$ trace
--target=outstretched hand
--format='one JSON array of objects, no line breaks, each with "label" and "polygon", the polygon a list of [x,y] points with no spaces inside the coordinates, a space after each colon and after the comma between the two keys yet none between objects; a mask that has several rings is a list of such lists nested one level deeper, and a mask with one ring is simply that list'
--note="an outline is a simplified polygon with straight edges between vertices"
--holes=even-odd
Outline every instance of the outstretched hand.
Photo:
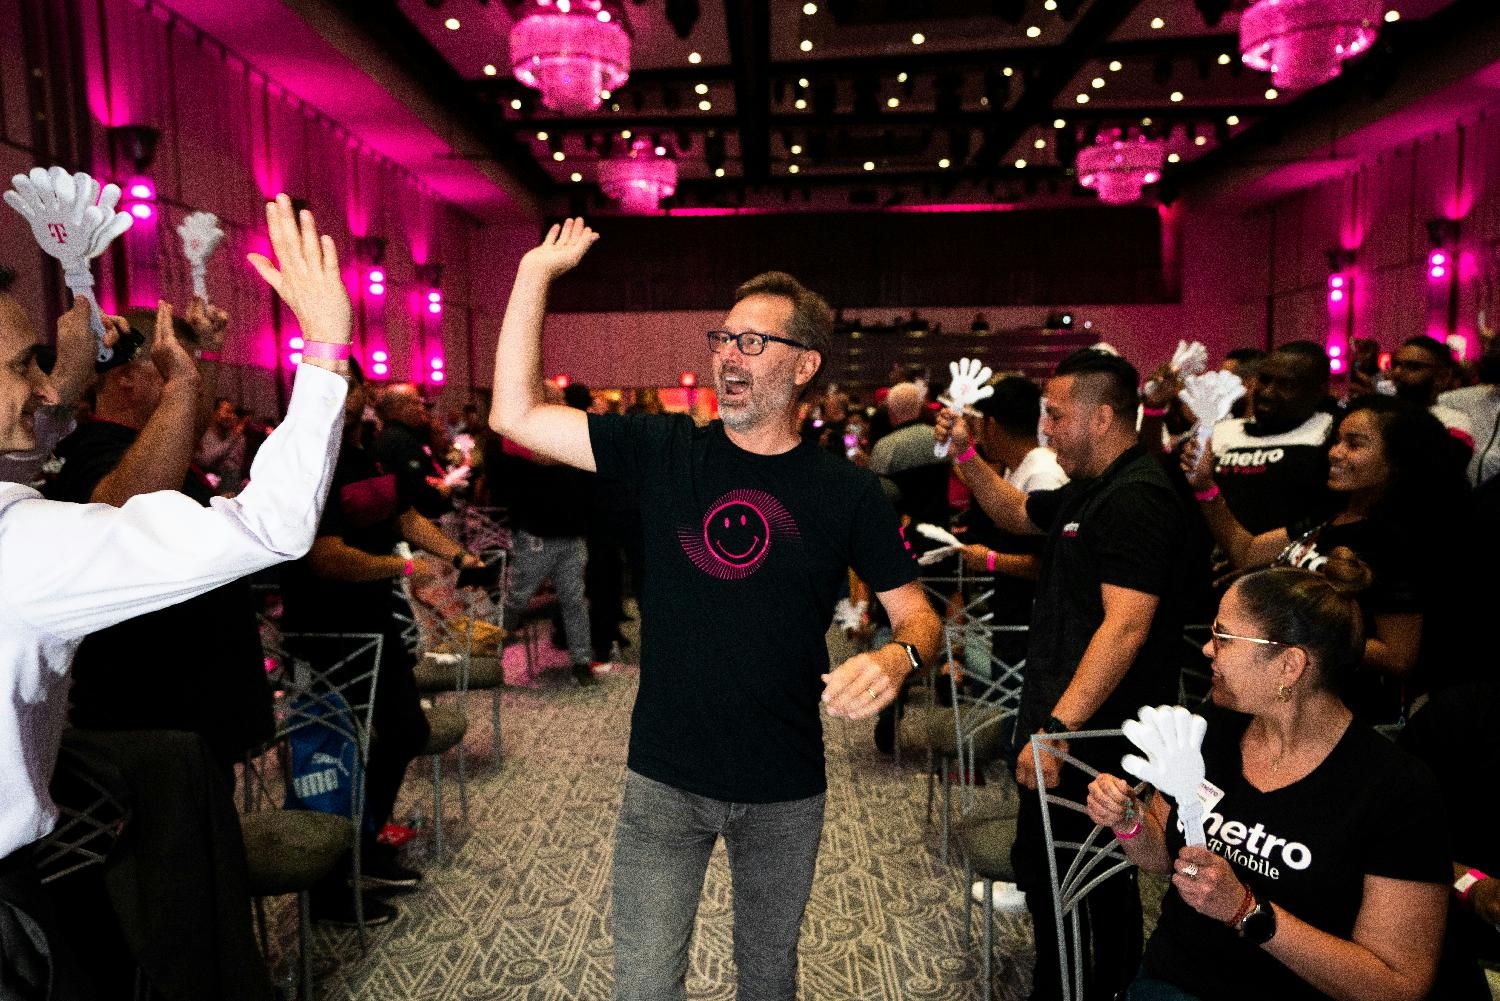
[{"label": "outstretched hand", "polygon": [[151,360],[166,383],[189,381],[196,383],[199,377],[197,367],[178,338],[174,329],[172,308],[167,302],[159,301],[157,309],[155,331],[151,348]]},{"label": "outstretched hand", "polygon": [[352,327],[352,308],[339,268],[337,253],[331,237],[318,234],[313,214],[305,210],[295,218],[290,198],[284,192],[266,207],[268,229],[277,264],[257,253],[248,254],[249,261],[294,312],[304,335],[308,340],[346,344],[350,342]]},{"label": "outstretched hand", "polygon": [[547,280],[554,280],[575,267],[598,238],[598,234],[588,227],[582,218],[574,217],[551,227],[541,243],[522,257],[521,268],[539,270]]}]

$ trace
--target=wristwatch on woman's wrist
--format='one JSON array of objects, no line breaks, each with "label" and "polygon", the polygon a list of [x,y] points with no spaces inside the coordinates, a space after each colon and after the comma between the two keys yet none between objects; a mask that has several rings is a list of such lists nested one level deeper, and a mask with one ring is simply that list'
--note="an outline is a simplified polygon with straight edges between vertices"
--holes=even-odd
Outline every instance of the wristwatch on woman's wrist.
[{"label": "wristwatch on woman's wrist", "polygon": [[1253,945],[1262,945],[1271,940],[1276,934],[1276,919],[1274,910],[1270,903],[1263,900],[1256,895],[1253,908],[1235,925],[1238,936]]}]

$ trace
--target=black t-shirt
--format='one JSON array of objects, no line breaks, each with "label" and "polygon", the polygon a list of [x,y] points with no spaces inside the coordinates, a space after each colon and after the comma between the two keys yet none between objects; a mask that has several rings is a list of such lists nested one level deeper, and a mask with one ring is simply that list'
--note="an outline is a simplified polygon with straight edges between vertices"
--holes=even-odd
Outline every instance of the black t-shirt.
[{"label": "black t-shirt", "polygon": [[734,446],[718,421],[698,429],[687,416],[589,416],[589,429],[597,468],[640,493],[646,568],[641,604],[641,680],[634,711],[628,765],[636,772],[688,792],[731,802],[777,802],[817,795],[826,788],[819,702],[830,658],[824,639],[849,566],[878,593],[915,581],[916,566],[900,535],[895,514],[873,474],[804,442],[785,454],[762,457]]},{"label": "black t-shirt", "polygon": [[[1330,935],[1350,939],[1362,901],[1366,875],[1446,885],[1452,878],[1441,802],[1434,776],[1421,763],[1357,721],[1351,724],[1325,760],[1306,777],[1277,791],[1260,792],[1243,777],[1240,741],[1251,717],[1211,708],[1205,714],[1209,724],[1203,747],[1206,779],[1225,793],[1205,814],[1208,847],[1229,861],[1238,877],[1253,887],[1258,896]],[[1161,918],[1145,952],[1145,968],[1152,977],[1172,982],[1198,997],[1220,1001],[1314,1001],[1325,997],[1260,947],[1244,942],[1227,925],[1194,911],[1170,888],[1163,900]],[[1175,858],[1184,844],[1174,804],[1167,822],[1168,855]]]},{"label": "black t-shirt", "polygon": [[1072,481],[1058,489],[1030,494],[1026,509],[1032,524],[1049,527],[1030,630],[1018,734],[1030,735],[1045,721],[1070,681],[1104,615],[1101,585],[1108,584],[1158,596],[1159,601],[1149,632],[1130,669],[1090,721],[1069,721],[1086,728],[1115,728],[1143,707],[1177,701],[1184,593],[1189,574],[1187,516],[1184,504],[1151,454],[1139,444],[1127,450],[1097,478]]},{"label": "black t-shirt", "polygon": [[[372,555],[391,556],[402,537],[399,518],[412,506],[399,478],[386,472],[367,450],[346,444],[342,447],[317,532],[317,537],[336,537],[351,547]],[[390,629],[392,612],[400,608],[392,579],[359,582],[336,580],[317,576],[305,558],[286,564],[283,574],[283,627],[290,632],[316,632],[339,631],[383,633]]]},{"label": "black t-shirt", "polygon": [[589,529],[598,476],[570,466],[538,463],[510,453],[502,453],[495,463],[498,496],[507,510],[510,527],[541,538],[565,538],[585,536]]},{"label": "black t-shirt", "polygon": [[395,475],[400,482],[403,493],[418,512],[431,519],[436,519],[452,510],[452,504],[435,488],[426,482],[428,477],[441,477],[445,471],[435,458],[425,432],[421,433],[398,423],[389,422],[375,438],[375,456],[387,472]]},{"label": "black t-shirt", "polygon": [[[220,763],[231,763],[272,733],[271,692],[267,684],[249,583],[241,578],[169,607],[113,625],[85,638],[74,657],[70,694],[70,722],[79,728],[104,730],[175,729],[201,734]],[[55,453],[65,461],[58,477],[47,486],[47,497],[66,501],[86,503],[101,480],[116,468],[139,434],[133,429],[103,420],[85,423],[58,445]],[[181,492],[206,506],[214,492],[197,470],[189,470]]]},{"label": "black t-shirt", "polygon": [[1332,415],[1320,411],[1289,432],[1270,435],[1260,434],[1253,421],[1238,419],[1224,421],[1214,427],[1212,446],[1215,457],[1214,479],[1234,517],[1253,535],[1279,528],[1302,518],[1325,514],[1331,501],[1326,482],[1328,470],[1327,451],[1337,425]]}]

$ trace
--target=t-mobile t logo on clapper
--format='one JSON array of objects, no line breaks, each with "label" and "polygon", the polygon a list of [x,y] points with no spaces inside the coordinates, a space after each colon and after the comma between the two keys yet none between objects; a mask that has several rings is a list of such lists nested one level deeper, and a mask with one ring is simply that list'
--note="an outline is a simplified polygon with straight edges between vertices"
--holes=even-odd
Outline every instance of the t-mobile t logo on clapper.
[{"label": "t-mobile t logo on clapper", "polygon": [[60,245],[65,245],[67,242],[67,230],[64,224],[55,222],[47,224],[47,230],[56,242]]}]

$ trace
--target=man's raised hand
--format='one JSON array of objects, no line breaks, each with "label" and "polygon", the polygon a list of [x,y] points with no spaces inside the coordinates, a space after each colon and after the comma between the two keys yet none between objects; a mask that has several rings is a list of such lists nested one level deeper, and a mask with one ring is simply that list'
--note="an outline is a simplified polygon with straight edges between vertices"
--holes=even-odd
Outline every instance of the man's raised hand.
[{"label": "man's raised hand", "polygon": [[259,254],[251,253],[247,258],[260,274],[287,303],[296,316],[305,339],[346,344],[351,340],[352,310],[347,290],[340,275],[337,253],[331,237],[318,234],[312,214],[304,209],[299,218],[294,215],[290,198],[282,193],[266,209],[268,228],[276,264]]},{"label": "man's raised hand", "polygon": [[189,382],[196,386],[199,378],[197,367],[178,338],[174,329],[172,307],[164,301],[159,301],[156,316],[155,332],[152,342],[150,357],[165,383]]},{"label": "man's raised hand", "polygon": [[575,267],[598,238],[598,234],[588,227],[582,218],[575,217],[553,225],[539,245],[526,253],[521,262],[521,268],[539,270],[548,281],[553,280]]}]

